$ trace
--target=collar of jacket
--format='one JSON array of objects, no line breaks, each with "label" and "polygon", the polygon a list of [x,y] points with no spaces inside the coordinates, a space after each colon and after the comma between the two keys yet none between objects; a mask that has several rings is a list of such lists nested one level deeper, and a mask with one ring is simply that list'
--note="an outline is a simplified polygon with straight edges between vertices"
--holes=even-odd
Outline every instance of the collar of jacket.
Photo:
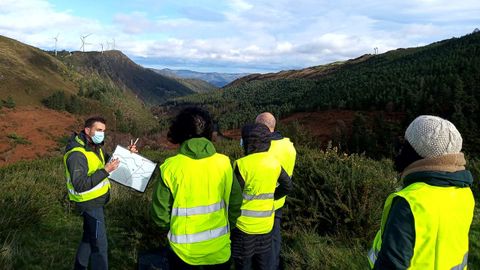
[{"label": "collar of jacket", "polygon": [[406,176],[403,180],[403,186],[405,187],[411,184],[418,182],[423,182],[432,186],[447,187],[451,186],[462,187],[470,187],[473,182],[473,177],[470,171],[466,170],[462,170],[455,172],[444,172],[432,171],[418,172],[412,173]]},{"label": "collar of jacket", "polygon": [[271,133],[271,140],[280,140],[284,138],[283,136],[280,132],[276,131],[275,131]]},{"label": "collar of jacket", "polygon": [[193,159],[201,159],[209,157],[215,154],[216,150],[212,142],[206,138],[202,137],[203,138],[193,138],[183,142],[180,147],[179,152],[181,154],[189,157]]},{"label": "collar of jacket", "polygon": [[457,153],[455,154],[448,154],[436,157],[430,158],[426,158],[418,160],[412,163],[408,166],[405,169],[402,173],[402,178],[412,173],[416,172],[429,171],[452,172],[460,171],[461,170],[465,170],[466,161],[463,153]]},{"label": "collar of jacket", "polygon": [[458,153],[456,154],[451,154],[443,155],[438,157],[422,159],[414,162],[407,167],[402,174],[404,186],[407,186],[415,182],[423,182],[435,186],[456,186],[461,187],[472,186],[473,178],[469,170],[465,170],[466,161],[463,153]]}]

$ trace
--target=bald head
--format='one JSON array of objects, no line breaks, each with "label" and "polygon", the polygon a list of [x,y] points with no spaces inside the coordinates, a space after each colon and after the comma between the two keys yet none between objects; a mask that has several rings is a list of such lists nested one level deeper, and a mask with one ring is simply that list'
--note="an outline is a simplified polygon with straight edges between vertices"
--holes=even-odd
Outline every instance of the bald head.
[{"label": "bald head", "polygon": [[274,132],[276,124],[276,122],[275,118],[272,114],[268,112],[265,112],[258,115],[255,120],[255,123],[260,123],[265,125],[269,128],[270,132]]}]

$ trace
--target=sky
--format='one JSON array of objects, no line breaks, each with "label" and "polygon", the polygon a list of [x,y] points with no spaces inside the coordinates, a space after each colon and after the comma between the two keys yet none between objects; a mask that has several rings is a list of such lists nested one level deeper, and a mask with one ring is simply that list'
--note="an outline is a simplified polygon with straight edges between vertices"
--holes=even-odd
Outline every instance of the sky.
[{"label": "sky", "polygon": [[79,51],[82,44],[79,36],[86,36],[85,51],[99,51],[103,48],[120,50],[140,65],[155,68],[187,69],[201,72],[260,73],[302,68],[355,58],[368,53],[373,53],[375,47],[381,53],[394,49],[420,46],[441,40],[465,35],[480,27],[480,0],[405,0],[401,1],[379,0],[338,0],[334,1],[318,0],[232,0],[228,1],[198,0],[131,0],[127,1],[117,0],[0,0],[0,34],[45,50],[54,50],[57,35],[57,50]]}]

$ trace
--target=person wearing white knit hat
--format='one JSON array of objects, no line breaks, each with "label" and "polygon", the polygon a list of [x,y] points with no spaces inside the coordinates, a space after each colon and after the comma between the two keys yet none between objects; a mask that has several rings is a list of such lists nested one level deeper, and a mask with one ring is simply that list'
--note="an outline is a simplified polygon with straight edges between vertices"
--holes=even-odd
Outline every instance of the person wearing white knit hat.
[{"label": "person wearing white knit hat", "polygon": [[399,172],[403,182],[403,189],[390,195],[385,202],[380,229],[375,238],[372,248],[368,254],[371,269],[466,269],[468,258],[468,236],[473,217],[474,205],[474,198],[470,187],[473,181],[471,173],[465,169],[466,161],[461,150],[463,141],[461,135],[454,125],[449,121],[436,116],[422,115],[411,122],[405,133],[405,143],[395,159],[395,169]]}]

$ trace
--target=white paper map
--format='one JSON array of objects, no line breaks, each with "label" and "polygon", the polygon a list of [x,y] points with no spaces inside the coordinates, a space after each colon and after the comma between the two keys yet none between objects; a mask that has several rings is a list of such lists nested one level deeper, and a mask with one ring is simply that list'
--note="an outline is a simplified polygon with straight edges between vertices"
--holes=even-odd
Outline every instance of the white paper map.
[{"label": "white paper map", "polygon": [[112,180],[141,192],[144,192],[151,177],[156,167],[156,164],[149,160],[135,153],[131,152],[127,149],[118,145],[112,155],[112,159],[117,157],[120,161],[120,164],[118,168],[111,173],[109,177]]}]

